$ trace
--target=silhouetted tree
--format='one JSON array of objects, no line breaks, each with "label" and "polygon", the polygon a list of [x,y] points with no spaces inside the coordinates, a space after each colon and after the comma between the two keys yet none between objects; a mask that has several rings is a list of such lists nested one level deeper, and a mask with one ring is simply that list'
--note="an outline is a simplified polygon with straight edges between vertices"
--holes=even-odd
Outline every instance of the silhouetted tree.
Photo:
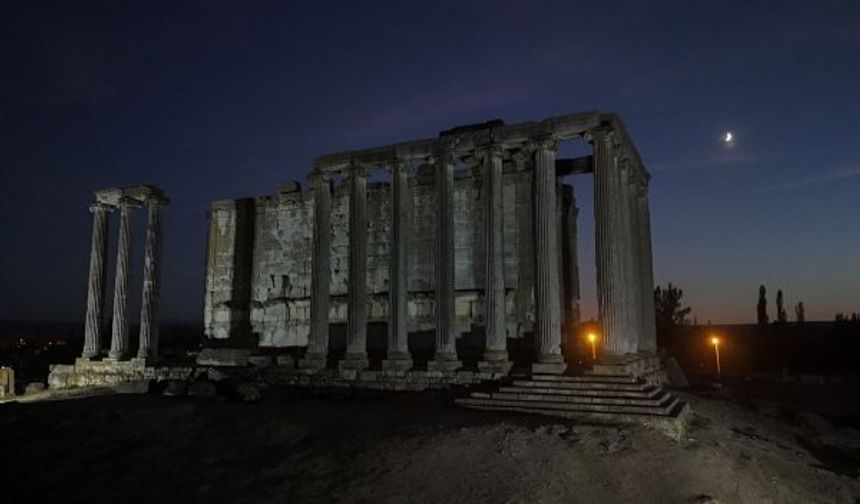
[{"label": "silhouetted tree", "polygon": [[761,285],[759,289],[759,297],[757,307],[757,319],[760,326],[766,325],[768,323],[769,319],[767,312],[766,289],[764,285]]},{"label": "silhouetted tree", "polygon": [[803,302],[798,302],[795,307],[796,323],[805,323],[805,308]]},{"label": "silhouetted tree", "polygon": [[783,293],[781,289],[777,291],[776,303],[777,309],[777,323],[783,324],[787,322],[787,316],[786,312],[784,308],[783,299]]},{"label": "silhouetted tree", "polygon": [[684,292],[669,283],[666,288],[656,287],[654,292],[655,300],[655,312],[657,327],[658,331],[664,334],[677,326],[688,325],[688,317],[691,311],[691,307],[683,307],[681,300]]}]

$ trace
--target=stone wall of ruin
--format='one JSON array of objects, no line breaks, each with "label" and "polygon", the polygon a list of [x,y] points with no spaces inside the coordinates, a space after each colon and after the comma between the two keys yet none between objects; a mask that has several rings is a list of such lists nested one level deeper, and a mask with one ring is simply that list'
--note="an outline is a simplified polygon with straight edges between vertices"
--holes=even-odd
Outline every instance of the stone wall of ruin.
[{"label": "stone wall of ruin", "polygon": [[[204,318],[207,337],[220,339],[250,333],[258,335],[260,347],[307,346],[310,326],[311,249],[314,212],[312,191],[301,191],[294,187],[294,191],[258,198],[214,202],[209,217]],[[517,337],[531,330],[534,317],[533,284],[533,245],[531,223],[531,171],[513,171],[513,166],[506,166],[504,182],[504,238],[507,327],[508,337]],[[483,325],[482,293],[485,264],[481,178],[469,169],[457,172],[455,183],[455,268],[457,322],[461,332],[469,332],[473,325]],[[435,196],[432,171],[427,166],[410,179],[412,201],[408,259],[409,279],[408,319],[409,331],[433,330],[435,324],[434,313]],[[386,322],[388,317],[388,261],[390,226],[390,185],[386,182],[370,182],[368,186],[368,235],[367,256],[368,322]],[[349,260],[348,228],[349,210],[348,186],[334,188],[332,195],[331,288],[330,323],[346,323]],[[562,198],[560,193],[560,214],[574,204],[571,198]],[[569,297],[574,290],[565,289]],[[576,255],[562,254],[565,259]]]}]

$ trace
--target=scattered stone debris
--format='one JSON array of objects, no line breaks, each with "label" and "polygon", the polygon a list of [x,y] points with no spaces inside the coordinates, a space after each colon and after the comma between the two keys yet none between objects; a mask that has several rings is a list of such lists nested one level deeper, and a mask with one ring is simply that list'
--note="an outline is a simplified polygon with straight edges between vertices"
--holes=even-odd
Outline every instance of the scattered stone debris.
[{"label": "scattered stone debris", "polygon": [[150,385],[148,380],[133,380],[131,381],[126,381],[118,383],[115,388],[117,393],[122,394],[145,394],[149,392],[149,387]]},{"label": "scattered stone debris", "polygon": [[203,380],[199,380],[192,382],[188,389],[188,395],[201,398],[211,398],[217,396],[217,388],[215,384],[209,381]]},{"label": "scattered stone debris", "polygon": [[24,391],[25,395],[28,395],[43,392],[46,388],[46,384],[39,382],[32,382],[27,384]]}]

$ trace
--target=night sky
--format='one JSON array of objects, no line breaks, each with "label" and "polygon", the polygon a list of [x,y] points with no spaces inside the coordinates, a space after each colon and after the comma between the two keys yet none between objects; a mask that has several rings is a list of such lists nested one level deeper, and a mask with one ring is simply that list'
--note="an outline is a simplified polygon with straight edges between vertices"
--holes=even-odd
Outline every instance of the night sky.
[{"label": "night sky", "polygon": [[[201,321],[207,207],[213,200],[275,193],[277,182],[305,178],[319,154],[432,136],[453,126],[499,118],[511,123],[594,109],[620,114],[652,174],[651,201],[656,282],[679,285],[699,322],[753,322],[759,283],[769,287],[772,318],[776,288],[783,288],[790,316],[795,302],[804,301],[808,319],[832,319],[836,312],[860,311],[860,1],[453,2],[236,2],[0,1],[0,6],[0,188],[0,319],[83,321],[91,230],[90,202],[95,188],[150,183],[163,187],[173,202],[166,212],[162,310],[163,319]],[[591,180],[587,175],[570,178],[580,205],[580,256],[584,316],[596,316]],[[139,212],[133,288],[139,292],[144,214]],[[564,147],[563,156],[588,152],[586,143]],[[732,146],[720,141],[727,130],[736,136]]]}]

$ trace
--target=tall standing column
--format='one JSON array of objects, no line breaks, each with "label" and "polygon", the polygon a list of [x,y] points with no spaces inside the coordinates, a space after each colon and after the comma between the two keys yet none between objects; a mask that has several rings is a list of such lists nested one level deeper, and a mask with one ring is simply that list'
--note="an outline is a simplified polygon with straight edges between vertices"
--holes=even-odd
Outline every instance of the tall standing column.
[{"label": "tall standing column", "polygon": [[331,251],[331,183],[323,173],[315,173],[310,176],[313,187],[314,207],[311,284],[311,323],[308,346],[305,356],[299,363],[300,367],[313,371],[325,368],[328,350],[329,332],[330,283],[331,273],[330,257]]},{"label": "tall standing column", "polygon": [[642,328],[642,306],[639,267],[640,268],[639,258],[638,229],[635,213],[638,209],[633,201],[634,193],[634,175],[629,159],[622,160],[620,175],[620,198],[622,228],[619,234],[619,248],[624,264],[624,272],[623,291],[624,301],[623,306],[628,337],[637,350],[640,332]]},{"label": "tall standing column", "polygon": [[620,178],[614,146],[614,136],[611,130],[602,128],[591,131],[594,154],[594,200],[595,212],[597,280],[599,318],[602,330],[603,346],[604,353],[609,357],[635,352],[637,346],[626,333],[626,320],[624,315],[623,296],[624,264],[619,249],[619,234],[622,228],[618,204],[621,199]]},{"label": "tall standing column", "polygon": [[341,369],[356,370],[365,369],[368,365],[366,348],[367,312],[367,174],[363,166],[352,166],[348,175],[350,186],[349,223],[349,257],[347,345],[345,359],[340,364]]},{"label": "tall standing column", "polygon": [[510,368],[507,350],[507,334],[505,306],[504,251],[503,239],[504,231],[503,183],[502,148],[493,144],[483,149],[480,153],[483,159],[483,175],[482,179],[484,206],[485,277],[484,294],[484,317],[486,337],[486,346],[483,357],[483,362],[479,363],[479,369],[490,371],[507,372]]},{"label": "tall standing column", "polygon": [[639,220],[638,225],[638,233],[640,272],[641,277],[640,282],[642,301],[642,325],[639,342],[639,351],[652,353],[657,351],[656,328],[654,297],[653,265],[649,202],[648,195],[648,183],[646,178],[638,189],[635,200],[638,209],[637,214]]},{"label": "tall standing column", "polygon": [[119,360],[127,357],[129,340],[128,335],[127,301],[128,287],[130,279],[129,264],[131,253],[132,212],[139,204],[127,198],[122,198],[119,203],[120,217],[119,237],[117,255],[114,291],[111,347],[109,353],[109,358]]},{"label": "tall standing column", "polygon": [[562,225],[563,243],[562,253],[564,257],[565,268],[563,272],[564,280],[566,305],[562,311],[568,328],[568,332],[571,332],[580,319],[580,309],[579,305],[580,295],[577,240],[577,226],[578,210],[573,188],[569,187],[567,193],[569,197],[565,199],[567,207],[564,209]]},{"label": "tall standing column", "polygon": [[144,273],[141,309],[139,345],[137,357],[143,359],[156,359],[158,348],[159,324],[158,320],[160,289],[160,269],[162,242],[162,226],[161,222],[162,208],[166,201],[156,198],[147,199],[148,219],[144,257]]},{"label": "tall standing column", "polygon": [[567,326],[566,299],[566,279],[564,274],[565,270],[565,239],[563,227],[564,218],[563,211],[565,204],[565,186],[561,177],[556,177],[556,229],[558,268],[558,283],[560,324],[562,339],[566,338],[569,330]]},{"label": "tall standing column", "polygon": [[560,346],[560,314],[559,303],[557,217],[556,206],[557,197],[556,190],[555,161],[556,142],[552,139],[542,139],[535,143],[534,212],[535,243],[536,247],[536,283],[535,290],[537,327],[535,333],[537,352],[537,363],[533,365],[533,372],[546,373],[562,373],[566,368]]},{"label": "tall standing column", "polygon": [[436,154],[436,175],[435,180],[436,198],[436,246],[435,285],[436,337],[435,357],[433,361],[428,362],[428,371],[453,371],[460,367],[461,363],[457,358],[456,347],[455,290],[454,259],[454,200],[453,196],[454,180],[454,168],[450,153],[443,150]]},{"label": "tall standing column", "polygon": [[412,360],[408,348],[408,313],[407,309],[408,295],[407,269],[408,243],[408,230],[410,223],[411,196],[408,185],[408,167],[406,163],[399,161],[394,164],[392,171],[391,224],[389,246],[389,313],[387,359],[382,363],[383,369],[405,371],[412,367]]},{"label": "tall standing column", "polygon": [[107,265],[106,256],[107,249],[108,213],[112,208],[108,205],[96,202],[89,207],[93,215],[93,229],[88,286],[87,309],[86,313],[84,346],[82,356],[86,358],[98,357],[101,351],[101,336],[102,328]]}]

